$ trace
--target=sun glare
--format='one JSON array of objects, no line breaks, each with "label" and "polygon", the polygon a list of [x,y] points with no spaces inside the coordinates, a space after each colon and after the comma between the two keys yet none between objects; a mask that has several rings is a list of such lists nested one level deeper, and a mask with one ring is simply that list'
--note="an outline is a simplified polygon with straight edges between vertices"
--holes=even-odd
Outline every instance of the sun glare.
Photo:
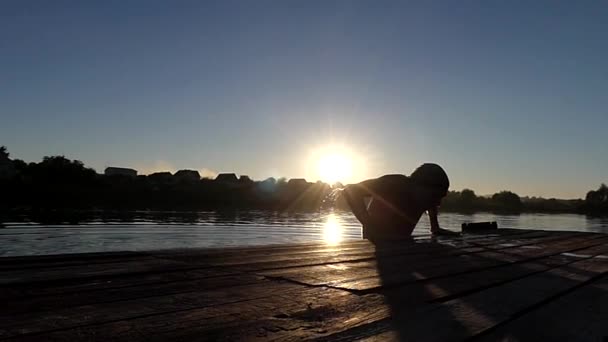
[{"label": "sun glare", "polygon": [[322,181],[332,184],[338,182],[344,182],[351,178],[352,174],[352,160],[344,154],[336,153],[324,154],[319,158],[317,167],[319,176]]},{"label": "sun glare", "polygon": [[320,145],[309,149],[309,157],[304,161],[306,170],[306,178],[316,181],[321,181],[333,185],[338,182],[344,185],[365,179],[370,162],[367,150],[355,149],[345,144],[340,143],[336,144]]},{"label": "sun glare", "polygon": [[342,241],[343,237],[343,227],[334,213],[328,215],[327,220],[324,224],[323,229],[323,239],[327,245],[337,245]]}]

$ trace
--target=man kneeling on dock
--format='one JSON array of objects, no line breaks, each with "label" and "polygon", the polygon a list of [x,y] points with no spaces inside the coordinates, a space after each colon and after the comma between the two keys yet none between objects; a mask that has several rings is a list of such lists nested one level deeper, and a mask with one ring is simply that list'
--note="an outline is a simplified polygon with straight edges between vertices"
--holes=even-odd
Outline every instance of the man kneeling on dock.
[{"label": "man kneeling on dock", "polygon": [[354,214],[363,226],[363,237],[372,240],[409,237],[423,213],[427,211],[429,216],[431,233],[439,235],[452,235],[457,233],[440,228],[437,217],[438,208],[442,198],[446,196],[449,186],[449,180],[446,173],[439,165],[427,163],[420,166],[408,177],[404,175],[386,175],[376,179],[367,180],[360,183],[347,186],[344,191],[345,197]]}]

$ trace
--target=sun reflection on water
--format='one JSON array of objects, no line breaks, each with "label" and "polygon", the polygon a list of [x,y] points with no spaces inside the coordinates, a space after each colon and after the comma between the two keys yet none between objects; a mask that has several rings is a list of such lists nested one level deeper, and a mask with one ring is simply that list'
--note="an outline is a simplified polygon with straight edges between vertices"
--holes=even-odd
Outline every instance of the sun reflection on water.
[{"label": "sun reflection on water", "polygon": [[327,216],[327,219],[323,227],[323,239],[327,245],[336,245],[340,243],[343,239],[343,227],[337,216],[332,213]]}]

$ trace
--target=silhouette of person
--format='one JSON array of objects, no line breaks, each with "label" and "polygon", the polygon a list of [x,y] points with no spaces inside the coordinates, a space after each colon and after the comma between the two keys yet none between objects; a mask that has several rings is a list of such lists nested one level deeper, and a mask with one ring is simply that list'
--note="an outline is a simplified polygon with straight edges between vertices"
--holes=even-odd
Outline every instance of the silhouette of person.
[{"label": "silhouette of person", "polygon": [[457,233],[440,228],[437,217],[439,206],[442,198],[446,196],[449,186],[449,179],[444,170],[438,164],[425,163],[417,168],[409,177],[399,174],[385,175],[379,178],[367,180],[357,184],[348,185],[344,190],[345,198],[355,216],[363,224],[363,237],[371,240],[403,237],[410,236],[423,213],[427,210],[430,220],[430,229],[432,234],[441,235],[452,235]]}]

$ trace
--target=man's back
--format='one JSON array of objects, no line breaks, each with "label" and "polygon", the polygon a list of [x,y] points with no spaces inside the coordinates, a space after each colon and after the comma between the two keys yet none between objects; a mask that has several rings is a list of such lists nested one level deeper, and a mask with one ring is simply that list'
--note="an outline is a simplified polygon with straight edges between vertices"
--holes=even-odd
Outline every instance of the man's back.
[{"label": "man's back", "polygon": [[370,225],[366,229],[382,235],[410,235],[424,211],[428,209],[423,204],[424,197],[420,190],[407,176],[395,174],[396,175],[386,175],[374,180],[370,185],[370,189],[373,194],[371,201],[368,206],[368,210],[371,220]]},{"label": "man's back", "polygon": [[[446,195],[449,187],[449,180],[446,173],[439,165],[427,163],[417,168],[409,177],[398,174],[386,175],[376,179],[367,180],[360,183],[347,186],[344,192],[346,199],[354,214],[363,226],[363,234],[365,238],[377,239],[410,236],[423,213],[428,210],[430,222],[430,229],[433,234],[442,234],[450,232],[440,228],[437,219],[438,207],[442,198]],[[366,199],[371,197],[371,202],[366,206]]]}]

